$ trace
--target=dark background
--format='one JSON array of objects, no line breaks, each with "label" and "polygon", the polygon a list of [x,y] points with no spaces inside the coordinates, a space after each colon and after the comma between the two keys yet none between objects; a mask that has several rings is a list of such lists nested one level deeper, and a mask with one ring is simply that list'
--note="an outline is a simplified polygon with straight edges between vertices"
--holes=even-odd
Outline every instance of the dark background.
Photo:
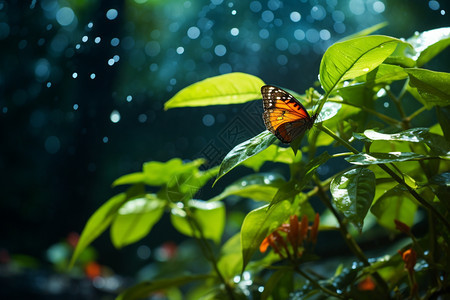
[{"label": "dark background", "polygon": [[[0,248],[11,254],[26,254],[45,263],[45,253],[50,246],[62,240],[71,232],[80,232],[89,216],[118,190],[110,188],[113,180],[127,173],[139,171],[143,162],[152,160],[165,161],[175,157],[190,159],[201,157],[211,143],[224,154],[238,143],[264,130],[262,120],[247,123],[244,130],[234,137],[224,138],[223,133],[235,120],[246,121],[246,115],[259,110],[260,103],[243,105],[163,110],[164,103],[185,86],[208,77],[236,71],[250,73],[261,78],[267,83],[279,85],[302,93],[316,82],[321,57],[326,49],[337,40],[378,23],[387,21],[389,25],[376,33],[407,38],[419,32],[449,25],[447,1],[375,0],[366,1],[308,0],[294,1],[179,1],[171,0],[87,1],[47,1],[0,1],[0,198]],[[94,244],[100,255],[100,261],[110,266],[117,272],[132,274],[141,263],[136,256],[136,248],[144,243],[153,248],[169,238],[175,239],[179,237],[164,221],[153,230],[151,238],[119,251],[113,248],[106,234]],[[448,71],[448,50],[425,67],[433,70]],[[201,196],[206,199],[219,193],[227,182],[237,179],[235,174],[212,190],[205,190]]]}]

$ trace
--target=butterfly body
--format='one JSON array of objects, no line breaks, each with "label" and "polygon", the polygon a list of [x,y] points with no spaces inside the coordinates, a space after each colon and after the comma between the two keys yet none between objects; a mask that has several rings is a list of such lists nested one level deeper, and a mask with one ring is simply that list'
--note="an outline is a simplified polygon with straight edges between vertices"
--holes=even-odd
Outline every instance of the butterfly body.
[{"label": "butterfly body", "polygon": [[289,93],[280,88],[269,85],[264,85],[261,89],[264,113],[263,114],[263,118],[266,128],[275,135],[278,139],[284,143],[289,143],[302,134],[307,130],[311,129],[317,117],[317,113],[311,117],[303,105]]}]

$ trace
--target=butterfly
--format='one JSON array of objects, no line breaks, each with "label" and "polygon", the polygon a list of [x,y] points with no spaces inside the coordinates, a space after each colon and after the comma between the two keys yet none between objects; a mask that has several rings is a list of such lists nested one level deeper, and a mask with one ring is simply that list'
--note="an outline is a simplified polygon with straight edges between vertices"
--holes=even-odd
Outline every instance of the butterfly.
[{"label": "butterfly", "polygon": [[265,85],[261,87],[261,91],[263,102],[263,118],[266,128],[278,138],[282,143],[290,143],[298,137],[302,135],[305,131],[311,129],[317,117],[317,113],[311,117],[305,108],[294,96],[280,88],[269,85]]}]

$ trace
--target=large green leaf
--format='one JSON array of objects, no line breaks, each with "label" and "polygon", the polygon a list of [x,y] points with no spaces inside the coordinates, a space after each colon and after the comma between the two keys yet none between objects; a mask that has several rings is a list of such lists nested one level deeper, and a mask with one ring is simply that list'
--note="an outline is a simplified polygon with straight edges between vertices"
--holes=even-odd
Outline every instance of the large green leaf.
[{"label": "large green leaf", "polygon": [[375,203],[371,208],[371,212],[376,216],[379,223],[385,227],[394,230],[395,226],[394,220],[398,220],[412,227],[417,206],[413,200],[411,194],[402,185],[398,185],[383,194]]},{"label": "large green leaf", "polygon": [[131,300],[148,298],[151,293],[161,291],[173,287],[179,287],[194,281],[202,280],[203,281],[209,278],[214,278],[209,274],[199,275],[188,275],[182,276],[175,278],[162,279],[158,280],[146,281],[140,283],[132,287],[127,289],[118,296],[115,300]]},{"label": "large green leaf", "polygon": [[434,158],[432,157],[423,155],[411,152],[390,152],[388,153],[361,153],[350,156],[344,159],[353,164],[360,165],[364,165],[383,164],[397,162],[418,160]]},{"label": "large green leaf", "polygon": [[410,86],[417,88],[418,92],[426,102],[426,107],[431,107],[435,105],[441,106],[445,106],[450,105],[450,73],[438,72],[423,69],[415,68],[409,68],[404,70],[409,74],[410,80]]},{"label": "large green leaf", "polygon": [[164,184],[173,183],[174,176],[186,173],[190,173],[198,169],[198,167],[204,163],[204,159],[198,159],[188,163],[184,163],[180,158],[175,158],[165,162],[151,161],[143,164],[143,172],[131,173],[118,178],[113,182],[113,186],[128,184],[142,183],[154,186],[159,186]]},{"label": "large green leaf", "polygon": [[121,206],[111,226],[111,240],[116,248],[120,248],[135,242],[148,235],[155,223],[159,221],[164,211],[164,202],[159,199],[153,194],[148,194],[143,197],[131,200]]},{"label": "large green leaf", "polygon": [[345,80],[352,79],[365,74],[373,70],[383,62],[395,49],[400,40],[385,36],[367,36],[333,44],[325,53],[322,59],[320,67],[320,81],[324,90],[328,95],[337,87],[339,83]]},{"label": "large green leaf", "polygon": [[450,45],[450,26],[445,28],[440,28],[427,31],[421,33],[417,33],[412,37],[407,40],[414,48],[417,54],[413,57],[416,61],[418,67],[422,66]]},{"label": "large green leaf", "polygon": [[330,190],[333,196],[333,205],[351,222],[361,231],[363,226],[364,219],[372,203],[375,193],[375,175],[370,169],[359,167],[346,172],[334,178],[330,185]]},{"label": "large green leaf", "polygon": [[367,74],[357,78],[356,80],[361,82],[365,82],[370,85],[376,86],[377,85],[383,85],[390,84],[394,81],[406,79],[408,75],[404,70],[404,68],[394,65],[384,64],[380,64],[376,69],[372,71]]},{"label": "large green leaf", "polygon": [[259,201],[263,201],[270,202],[274,196],[277,192],[279,187],[285,182],[282,176],[277,173],[260,173],[258,174],[252,174],[244,177],[228,186],[223,192],[210,200],[211,201],[216,201],[221,200],[229,196],[234,195]]},{"label": "large green leaf", "polygon": [[[193,220],[189,221],[185,211],[181,208],[173,208],[171,211],[171,219],[173,226],[181,233],[193,237],[199,237],[198,231],[193,231],[192,226],[197,229],[191,222],[197,222],[198,227],[202,232],[203,237],[211,239],[217,243],[219,243],[221,239],[225,225],[225,208],[222,202],[217,201],[215,202],[207,202],[199,200],[192,200],[188,202],[189,209],[192,213]],[[181,206],[184,204],[180,203],[178,204]]]},{"label": "large green leaf", "polygon": [[219,173],[214,183],[214,184],[223,176],[231,170],[249,158],[257,154],[265,149],[275,142],[277,139],[273,134],[266,130],[254,137],[234,147],[226,156],[221,163]]},{"label": "large green leaf", "polygon": [[241,234],[237,233],[228,240],[221,248],[220,255],[217,265],[222,275],[226,280],[233,279],[235,276],[240,274],[242,270],[242,257],[240,235]]},{"label": "large green leaf", "polygon": [[254,252],[258,250],[261,243],[264,239],[268,235],[285,221],[289,217],[291,209],[291,205],[289,201],[284,201],[269,207],[266,205],[256,209],[247,214],[242,225],[241,232],[241,241],[243,261],[243,271],[254,253]]},{"label": "large green leaf", "polygon": [[72,256],[70,265],[72,266],[83,250],[94,240],[102,233],[107,229],[115,217],[119,209],[122,205],[128,198],[127,193],[122,193],[112,197],[98,209],[96,211],[89,219],[86,224],[81,234],[80,238],[78,242],[75,250]]},{"label": "large green leaf", "polygon": [[181,90],[173,97],[165,103],[165,110],[178,107],[191,107],[217,105],[235,104],[244,103],[252,100],[261,99],[261,94],[260,89],[265,83],[259,78],[249,74],[236,72],[208,78],[202,81],[193,84]]},{"label": "large green leaf", "polygon": [[436,154],[441,155],[447,155],[450,149],[450,145],[445,138],[439,135],[430,133],[428,128],[413,128],[401,132],[390,134],[382,133],[372,130],[372,129],[364,131],[363,134],[354,133],[354,137],[360,140],[367,141],[397,141],[413,143],[424,143],[428,145]]}]

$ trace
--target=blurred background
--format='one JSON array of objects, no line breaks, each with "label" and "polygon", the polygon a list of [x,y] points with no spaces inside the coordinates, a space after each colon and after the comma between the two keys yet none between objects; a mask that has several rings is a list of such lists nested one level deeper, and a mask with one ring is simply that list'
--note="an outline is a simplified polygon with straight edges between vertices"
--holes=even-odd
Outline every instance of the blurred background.
[{"label": "blurred background", "polygon": [[[103,203],[118,192],[110,187],[113,180],[127,173],[139,171],[143,163],[150,160],[165,161],[175,157],[190,159],[207,156],[214,150],[216,159],[225,154],[236,144],[253,136],[264,130],[263,121],[258,117],[240,127],[235,124],[251,114],[259,116],[262,104],[256,101],[250,104],[164,111],[163,106],[175,93],[190,84],[208,77],[231,72],[245,72],[258,76],[268,83],[286,87],[301,93],[316,83],[321,57],[327,48],[341,38],[382,22],[388,22],[388,26],[376,33],[407,38],[418,32],[449,25],[449,3],[445,1],[407,0],[304,0],[290,1],[268,0],[241,1],[221,0],[186,1],[178,0],[49,0],[35,1],[0,1],[0,182],[0,267],[15,261],[19,264],[41,270],[53,270],[66,248],[75,242],[89,216]],[[166,221],[154,228],[150,237],[121,250],[114,249],[106,234],[94,243],[97,263],[108,266],[111,272],[133,277],[138,270],[153,260],[158,249],[172,250],[175,245],[163,243],[181,238]],[[447,50],[425,67],[439,71],[448,71]],[[0,287],[12,284],[13,275],[0,268]],[[206,199],[219,193],[234,177],[201,195]]]}]

